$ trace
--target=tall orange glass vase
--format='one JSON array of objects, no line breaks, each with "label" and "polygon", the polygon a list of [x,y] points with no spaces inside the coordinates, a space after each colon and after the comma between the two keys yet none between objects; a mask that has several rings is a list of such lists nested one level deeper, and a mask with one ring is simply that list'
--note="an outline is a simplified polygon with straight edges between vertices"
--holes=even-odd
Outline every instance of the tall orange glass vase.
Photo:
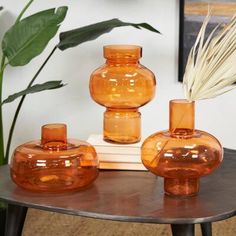
[{"label": "tall orange glass vase", "polygon": [[92,98],[99,104],[106,107],[106,111],[104,114],[104,130],[103,132],[104,140],[117,143],[135,143],[139,141],[141,137],[141,115],[137,109],[149,102],[154,96],[156,83],[154,74],[138,62],[142,55],[142,47],[131,45],[112,45],[104,47],[104,56],[107,62],[92,73],[90,81],[90,93]]},{"label": "tall orange glass vase", "polygon": [[221,145],[215,137],[208,133],[195,129],[194,122],[195,105],[194,101],[180,100],[172,100],[170,103],[170,111],[169,130],[156,133],[147,138],[142,145],[142,152],[141,150],[143,164],[153,173],[164,178],[164,188],[166,194],[177,196],[189,196],[196,195],[199,190],[199,178],[209,174],[219,166],[223,158]]},{"label": "tall orange glass vase", "polygon": [[11,162],[11,176],[14,182],[21,187],[29,190],[43,192],[62,192],[79,190],[84,188],[91,184],[98,176],[98,171],[97,167],[98,163],[97,155],[94,148],[89,143],[74,139],[67,139],[66,125],[62,124],[49,124],[42,127],[42,135],[41,140],[32,141],[21,145],[15,149]]}]

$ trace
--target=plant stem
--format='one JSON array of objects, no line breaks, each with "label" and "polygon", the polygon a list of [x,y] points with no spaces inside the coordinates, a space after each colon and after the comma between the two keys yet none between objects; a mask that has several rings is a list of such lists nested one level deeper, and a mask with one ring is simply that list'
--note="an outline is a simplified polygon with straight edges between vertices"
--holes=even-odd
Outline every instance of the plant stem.
[{"label": "plant stem", "polygon": [[[4,140],[3,123],[2,110],[2,106],[0,106],[0,165],[3,165],[4,163]],[[0,74],[0,102],[2,102],[2,87],[3,75],[5,67],[5,57],[3,56],[1,61]]]},{"label": "plant stem", "polygon": [[[0,108],[0,166],[8,163],[8,158],[6,155],[4,159],[4,137],[3,122],[2,105]],[[2,93],[3,77],[4,71],[7,64],[5,64],[5,59],[7,58],[3,55],[2,57],[0,71],[0,103],[2,103]],[[25,12],[33,2],[35,0],[30,0],[23,9],[20,13],[15,22],[16,25],[19,21],[20,21],[22,17]]]},{"label": "plant stem", "polygon": [[35,0],[30,0],[23,9],[20,13],[16,20],[15,24],[17,24],[21,19],[23,15],[29,7],[33,2]]},{"label": "plant stem", "polygon": [[[8,163],[10,148],[12,138],[15,126],[20,110],[25,99],[26,95],[23,95],[18,105],[14,116],[13,121],[11,125],[8,137],[7,145],[6,150],[5,159],[6,163]],[[57,48],[57,46],[55,46],[49,55],[41,66],[32,79],[28,85],[27,88],[31,87],[34,82],[38,76],[49,60],[54,53]]]}]

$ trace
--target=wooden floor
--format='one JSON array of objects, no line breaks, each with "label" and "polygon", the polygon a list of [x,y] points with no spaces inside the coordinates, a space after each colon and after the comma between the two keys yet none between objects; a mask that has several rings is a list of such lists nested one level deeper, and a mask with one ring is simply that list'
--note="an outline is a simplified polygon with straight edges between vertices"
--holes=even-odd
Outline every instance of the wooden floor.
[{"label": "wooden floor", "polygon": [[232,3],[234,2],[230,3],[186,3],[185,6],[185,14],[188,15],[205,15],[208,13],[208,9],[211,9],[212,13],[212,15],[223,16],[232,16],[236,14],[236,3]]}]

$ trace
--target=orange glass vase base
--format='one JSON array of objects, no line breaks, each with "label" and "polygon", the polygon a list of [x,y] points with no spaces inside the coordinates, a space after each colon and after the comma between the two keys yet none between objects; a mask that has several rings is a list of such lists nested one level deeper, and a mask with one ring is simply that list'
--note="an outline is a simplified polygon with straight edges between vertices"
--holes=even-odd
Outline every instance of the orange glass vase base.
[{"label": "orange glass vase base", "polygon": [[104,131],[103,135],[105,141],[110,142],[126,144],[135,143],[140,141],[141,137],[141,115],[138,111],[137,109],[124,109],[120,110],[116,109],[107,109],[107,110],[104,114]]},{"label": "orange glass vase base", "polygon": [[165,192],[167,195],[176,196],[196,196],[199,190],[199,179],[197,178],[182,179],[172,178],[164,178],[164,188]]},{"label": "orange glass vase base", "polygon": [[67,139],[66,129],[66,125],[62,124],[50,124],[42,127],[42,135],[41,140],[32,141],[19,146],[15,150],[11,162],[11,178],[19,186],[28,190],[40,192],[64,192],[81,190],[88,187],[98,176],[98,167],[97,169],[98,162],[95,150],[90,144],[79,140],[71,139]]}]

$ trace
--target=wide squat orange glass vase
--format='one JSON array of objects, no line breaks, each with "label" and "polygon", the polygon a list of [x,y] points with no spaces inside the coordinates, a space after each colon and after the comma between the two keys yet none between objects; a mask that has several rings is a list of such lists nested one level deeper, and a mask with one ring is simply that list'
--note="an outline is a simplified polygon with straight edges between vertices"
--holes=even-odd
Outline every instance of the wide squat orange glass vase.
[{"label": "wide squat orange glass vase", "polygon": [[103,132],[104,140],[111,142],[128,144],[129,143],[135,143],[139,141],[141,137],[141,115],[137,109],[149,102],[154,96],[156,83],[154,74],[138,62],[142,55],[142,47],[131,45],[112,45],[104,47],[104,56],[106,59],[106,63],[92,73],[90,81],[90,93],[95,102],[106,107],[106,111],[104,114],[104,125]]},{"label": "wide squat orange glass vase", "polygon": [[84,188],[91,184],[98,176],[98,168],[97,170],[98,160],[95,150],[91,145],[86,142],[74,139],[67,139],[66,129],[66,125],[62,124],[50,124],[42,126],[42,135],[41,140],[32,141],[19,146],[15,150],[12,157],[10,167],[12,180],[19,186],[32,191],[49,192],[62,192],[79,190]]},{"label": "wide squat orange glass vase", "polygon": [[195,130],[194,125],[194,115],[195,105],[194,101],[180,100],[172,100],[170,103],[170,121],[169,130],[156,133],[147,138],[143,143],[141,152],[143,164],[153,173],[164,178],[164,189],[166,194],[177,196],[189,196],[196,195],[199,190],[199,178],[209,174],[219,166],[223,158],[221,145],[215,137],[208,133],[199,130]]}]

